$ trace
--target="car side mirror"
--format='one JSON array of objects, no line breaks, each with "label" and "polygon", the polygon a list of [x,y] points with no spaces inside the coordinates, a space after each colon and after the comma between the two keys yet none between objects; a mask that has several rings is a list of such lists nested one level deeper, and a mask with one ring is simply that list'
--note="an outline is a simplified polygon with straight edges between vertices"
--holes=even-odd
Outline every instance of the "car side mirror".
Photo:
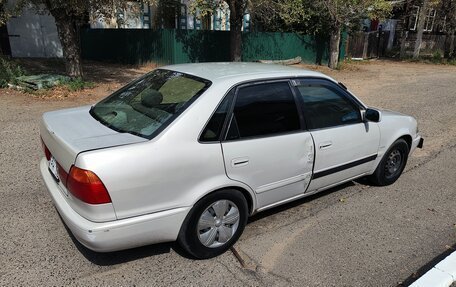
[{"label": "car side mirror", "polygon": [[381,116],[380,111],[373,109],[369,108],[364,111],[364,118],[362,118],[366,121],[375,122],[380,122],[381,118]]}]

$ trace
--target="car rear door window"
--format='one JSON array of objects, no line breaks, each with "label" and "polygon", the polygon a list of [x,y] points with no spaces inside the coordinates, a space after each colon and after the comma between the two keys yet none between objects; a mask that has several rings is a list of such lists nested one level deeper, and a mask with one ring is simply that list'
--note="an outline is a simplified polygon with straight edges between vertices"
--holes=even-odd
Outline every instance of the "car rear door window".
[{"label": "car rear door window", "polygon": [[239,88],[236,99],[233,114],[227,136],[227,140],[233,139],[266,136],[286,133],[300,130],[300,122],[296,104],[288,82],[274,82],[243,87]]},{"label": "car rear door window", "polygon": [[232,89],[225,97],[219,105],[214,113],[211,117],[204,129],[200,137],[200,142],[215,142],[220,140],[220,137],[226,117],[230,109],[235,92]]},{"label": "car rear door window", "polygon": [[297,86],[304,105],[304,113],[306,117],[306,123],[310,129],[316,129],[327,128],[342,125],[357,123],[361,122],[361,118],[359,108],[347,99],[344,95],[329,87],[324,85],[314,85],[310,84]]}]

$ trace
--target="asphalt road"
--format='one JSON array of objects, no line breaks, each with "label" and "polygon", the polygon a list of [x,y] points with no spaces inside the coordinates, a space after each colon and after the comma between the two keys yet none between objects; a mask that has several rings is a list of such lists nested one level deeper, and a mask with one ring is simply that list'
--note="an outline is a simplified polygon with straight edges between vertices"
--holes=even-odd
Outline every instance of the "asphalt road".
[{"label": "asphalt road", "polygon": [[425,139],[425,148],[416,152],[410,159],[405,173],[394,185],[380,188],[367,185],[362,181],[350,183],[332,190],[257,215],[252,218],[234,251],[210,260],[198,261],[186,258],[174,243],[155,245],[114,253],[100,254],[89,251],[73,240],[62,223],[41,181],[38,169],[38,161],[42,154],[37,123],[40,116],[45,111],[93,102],[90,98],[59,100],[43,100],[5,90],[0,91],[0,286],[87,285],[91,286],[214,285],[237,286],[241,285],[302,286],[396,286],[419,268],[456,243],[456,209],[453,202],[456,197],[456,67],[386,62],[377,62],[329,74],[343,82],[368,105],[387,108],[414,115],[418,119],[420,130]]}]

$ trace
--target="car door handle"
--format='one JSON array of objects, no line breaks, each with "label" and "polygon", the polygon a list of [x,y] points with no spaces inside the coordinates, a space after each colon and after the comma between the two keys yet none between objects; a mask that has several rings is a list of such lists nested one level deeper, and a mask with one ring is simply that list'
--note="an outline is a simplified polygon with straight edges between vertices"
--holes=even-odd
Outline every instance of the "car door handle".
[{"label": "car door handle", "polygon": [[327,142],[320,143],[319,148],[322,149],[327,149],[331,147],[332,146],[332,142],[329,141]]},{"label": "car door handle", "polygon": [[249,161],[249,158],[245,157],[241,158],[237,158],[232,160],[231,163],[232,167],[240,167],[248,165]]}]

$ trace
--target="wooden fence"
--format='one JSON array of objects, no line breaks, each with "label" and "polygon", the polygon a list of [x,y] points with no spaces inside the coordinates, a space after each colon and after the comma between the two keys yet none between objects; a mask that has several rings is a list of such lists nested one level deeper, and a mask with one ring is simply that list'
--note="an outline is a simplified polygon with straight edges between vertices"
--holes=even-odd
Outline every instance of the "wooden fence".
[{"label": "wooden fence", "polygon": [[[437,53],[441,55],[444,55],[445,46],[446,42],[446,35],[442,34],[429,34],[425,33],[427,34],[423,34],[421,47],[420,52],[420,56],[426,56],[433,55]],[[412,55],[414,50],[416,39],[416,33],[407,33],[405,40],[405,51],[406,55]]]},{"label": "wooden fence", "polygon": [[371,32],[361,32],[350,34],[348,38],[348,44],[347,53],[348,57],[355,58],[360,58],[365,59],[376,58],[381,57],[385,55],[386,49],[388,43],[389,35],[390,31],[373,31]]}]

